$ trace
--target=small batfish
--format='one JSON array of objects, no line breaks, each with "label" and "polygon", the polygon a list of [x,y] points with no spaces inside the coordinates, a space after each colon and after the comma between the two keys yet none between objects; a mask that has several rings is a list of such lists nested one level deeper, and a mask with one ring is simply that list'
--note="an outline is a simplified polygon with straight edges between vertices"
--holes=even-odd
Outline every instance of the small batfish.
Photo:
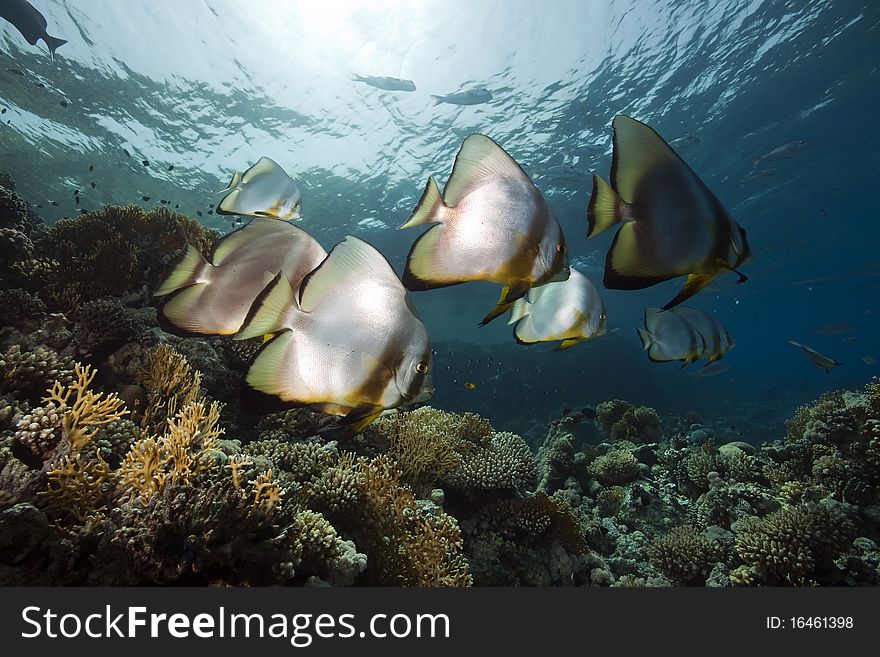
[{"label": "small batfish", "polygon": [[67,42],[66,40],[50,36],[47,32],[47,20],[41,13],[26,0],[1,0],[0,5],[0,16],[16,27],[29,44],[36,45],[38,40],[42,39],[46,44],[53,59],[56,49]]},{"label": "small batfish", "polygon": [[873,357],[868,355],[863,355],[865,356],[861,356],[861,358],[866,365],[871,366],[877,364],[877,360]]},{"label": "small batfish", "polygon": [[595,286],[582,274],[572,267],[569,279],[561,282],[553,282],[531,288],[527,296],[514,302],[509,324],[515,324],[514,336],[518,343],[525,344],[561,340],[558,350],[566,349],[580,342],[604,335],[607,331],[604,305]]},{"label": "small batfish", "polygon": [[609,289],[641,289],[684,275],[689,276],[682,290],[663,309],[672,308],[700,291],[719,273],[732,271],[738,274],[740,284],[747,278],[736,269],[751,257],[745,229],[738,225],[704,183],[661,137],[648,126],[627,116],[619,115],[613,119],[613,156],[610,185],[594,173],[592,195],[587,212],[588,238],[622,222],[606,257],[604,284]]},{"label": "small batfish", "polygon": [[444,103],[458,105],[474,105],[486,103],[492,100],[493,97],[490,91],[484,88],[473,88],[446,95],[431,95],[435,106]]},{"label": "small batfish", "polygon": [[706,359],[709,365],[722,358],[735,346],[735,342],[727,330],[719,320],[712,316],[692,308],[682,306],[678,306],[670,310],[692,325],[701,334],[706,346],[706,351],[700,356]]},{"label": "small batfish", "polygon": [[808,360],[814,365],[819,368],[825,370],[826,373],[830,373],[831,369],[842,364],[834,359],[824,355],[807,346],[791,340],[788,340],[790,344],[800,349]]},{"label": "small batfish", "polygon": [[531,288],[553,280],[566,280],[569,274],[566,245],[561,227],[540,192],[513,158],[489,137],[474,133],[465,139],[456,157],[452,172],[442,195],[434,178],[429,178],[420,201],[402,228],[437,223],[417,239],[409,252],[403,277],[404,285],[411,290],[426,290],[479,280],[501,283],[505,286],[498,304],[482,321],[481,326],[502,314]]},{"label": "small batfish", "polygon": [[700,144],[700,140],[695,136],[689,133],[687,133],[681,137],[674,139],[669,142],[669,146],[673,148],[677,153],[682,154],[693,149]]},{"label": "small batfish", "polygon": [[636,329],[642,341],[643,347],[648,353],[650,360],[655,362],[676,361],[683,361],[683,367],[699,359],[706,349],[705,343],[699,332],[687,321],[677,314],[656,308],[648,308],[645,312],[644,319],[645,329]]},{"label": "small batfish", "polygon": [[355,74],[352,78],[353,81],[361,82],[373,87],[386,91],[400,91],[411,92],[416,90],[416,86],[412,80],[402,79],[390,77],[363,76]]},{"label": "small batfish", "polygon": [[808,141],[793,141],[782,145],[762,155],[753,157],[752,162],[753,168],[757,168],[763,162],[777,161],[790,158],[808,146]]},{"label": "small batfish", "polygon": [[295,289],[306,275],[321,263],[326,253],[317,241],[304,231],[291,224],[266,218],[256,218],[243,227],[225,236],[216,242],[207,261],[192,245],[170,266],[169,271],[154,293],[157,296],[172,295],[163,301],[159,314],[160,324],[165,331],[178,335],[232,335],[240,329],[255,299],[277,273],[282,272],[289,284]]},{"label": "small batfish", "polygon": [[726,363],[714,362],[707,365],[694,374],[694,378],[700,378],[716,376],[727,372],[731,369]]},{"label": "small batfish", "polygon": [[236,340],[278,332],[257,354],[247,374],[244,401],[253,407],[269,405],[304,406],[332,415],[345,416],[339,423],[359,432],[384,411],[427,399],[433,391],[430,375],[432,352],[426,328],[415,312],[406,291],[391,266],[377,250],[362,240],[349,236],[333,248],[328,256],[303,282],[297,293],[286,277],[277,276],[255,302],[247,321]]},{"label": "small batfish", "polygon": [[301,218],[301,196],[299,188],[286,172],[274,161],[267,157],[261,157],[259,161],[242,174],[236,172],[224,192],[228,192],[217,207],[217,214],[230,215],[263,216],[287,221]]}]

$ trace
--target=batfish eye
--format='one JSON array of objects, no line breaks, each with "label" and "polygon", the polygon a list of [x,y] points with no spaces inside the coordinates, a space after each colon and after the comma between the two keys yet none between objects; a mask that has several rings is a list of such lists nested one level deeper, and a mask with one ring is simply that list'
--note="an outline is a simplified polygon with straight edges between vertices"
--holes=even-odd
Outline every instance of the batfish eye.
[{"label": "batfish eye", "polygon": [[607,314],[603,313],[601,314],[600,315],[600,320],[604,320],[606,319],[606,315]]},{"label": "batfish eye", "polygon": [[423,361],[419,361],[415,366],[416,371],[421,374],[423,374],[427,373],[428,369],[428,364]]},{"label": "batfish eye", "polygon": [[563,244],[556,244],[556,249],[558,253],[565,253],[566,249],[565,245]]}]

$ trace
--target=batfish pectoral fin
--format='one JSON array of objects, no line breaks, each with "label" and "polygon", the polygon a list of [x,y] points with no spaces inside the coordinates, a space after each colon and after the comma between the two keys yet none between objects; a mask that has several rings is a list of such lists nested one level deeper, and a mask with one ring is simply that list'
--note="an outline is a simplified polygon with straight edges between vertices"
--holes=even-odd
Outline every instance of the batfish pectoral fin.
[{"label": "batfish pectoral fin", "polygon": [[556,347],[553,351],[560,351],[568,349],[583,341],[583,338],[573,338],[571,339],[565,339],[561,344]]},{"label": "batfish pectoral fin", "polygon": [[439,215],[444,207],[443,199],[437,183],[433,177],[429,177],[422,195],[414,210],[407,220],[398,228],[402,229],[439,222],[440,220]]},{"label": "batfish pectoral fin", "polygon": [[737,270],[733,268],[730,264],[723,260],[717,258],[716,263],[721,269],[737,274],[738,278],[737,284],[741,285],[748,280],[748,276]]},{"label": "batfish pectoral fin", "polygon": [[685,301],[703,289],[714,278],[714,274],[690,274],[684,286],[677,296],[663,307],[663,310],[667,310]]},{"label": "batfish pectoral fin", "polygon": [[195,284],[201,273],[211,266],[196,248],[187,243],[187,248],[168,264],[168,273],[154,292],[154,296],[163,296],[185,287]]},{"label": "batfish pectoral fin", "polygon": [[338,426],[344,429],[352,435],[360,433],[376,419],[382,414],[385,409],[381,406],[373,405],[362,405],[354,408],[344,417],[338,422]]},{"label": "batfish pectoral fin", "polygon": [[507,325],[509,325],[516,323],[529,313],[529,304],[524,298],[514,301],[510,318]]},{"label": "batfish pectoral fin", "polygon": [[507,311],[513,305],[516,300],[520,299],[528,293],[530,286],[526,283],[519,283],[512,286],[505,286],[502,291],[499,301],[495,308],[483,318],[479,325],[484,326]]},{"label": "batfish pectoral fin", "polygon": [[622,204],[620,197],[606,181],[594,173],[593,178],[593,186],[589,205],[587,211],[588,228],[587,233],[588,238],[598,234],[620,222],[624,216],[620,211]]},{"label": "batfish pectoral fin", "polygon": [[291,311],[295,312],[298,308],[294,293],[287,278],[280,271],[260,293],[253,303],[238,333],[234,336],[234,340],[243,340],[273,334],[290,327],[286,326]]}]

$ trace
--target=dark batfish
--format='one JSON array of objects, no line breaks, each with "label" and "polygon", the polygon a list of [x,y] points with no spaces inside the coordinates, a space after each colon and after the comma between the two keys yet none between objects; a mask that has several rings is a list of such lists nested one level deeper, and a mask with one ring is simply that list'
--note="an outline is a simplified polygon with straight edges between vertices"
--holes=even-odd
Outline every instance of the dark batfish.
[{"label": "dark batfish", "polygon": [[67,42],[66,40],[50,36],[47,32],[47,19],[26,0],[1,0],[0,5],[0,16],[16,27],[30,45],[36,45],[38,40],[42,39],[48,47],[50,54],[53,58],[56,49]]},{"label": "dark batfish", "polygon": [[303,277],[320,264],[327,254],[312,236],[289,223],[259,217],[216,242],[207,261],[194,247],[189,246],[184,254],[173,266],[154,294],[158,296],[171,295],[163,303],[159,314],[161,326],[167,331],[179,335],[230,335],[239,331],[254,301],[276,274],[282,272],[293,289],[298,289]]},{"label": "dark batfish", "polygon": [[830,373],[831,369],[842,364],[834,359],[824,355],[807,346],[789,339],[790,344],[800,349],[808,360],[817,367],[824,370],[826,373]]},{"label": "dark batfish", "polygon": [[704,183],[651,127],[627,116],[619,115],[613,119],[613,155],[610,185],[594,173],[592,195],[587,212],[588,238],[622,222],[607,255],[604,282],[609,289],[641,289],[684,275],[689,277],[678,295],[662,308],[669,309],[696,294],[719,273],[732,271],[738,274],[740,284],[748,277],[735,270],[749,259],[751,254],[745,230],[738,225]]},{"label": "dark batfish", "polygon": [[414,82],[410,80],[391,77],[362,76],[355,74],[352,78],[353,81],[361,82],[376,88],[387,91],[400,91],[411,92],[417,90]]}]

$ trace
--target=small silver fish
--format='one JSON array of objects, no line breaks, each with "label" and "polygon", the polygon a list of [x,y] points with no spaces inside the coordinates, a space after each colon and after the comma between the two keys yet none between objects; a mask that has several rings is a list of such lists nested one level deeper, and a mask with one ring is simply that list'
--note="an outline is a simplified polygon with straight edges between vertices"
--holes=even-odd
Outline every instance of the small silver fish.
[{"label": "small silver fish", "polygon": [[861,356],[861,358],[866,365],[871,366],[877,364],[877,360],[873,357],[872,356],[864,355],[865,356]]},{"label": "small silver fish", "polygon": [[386,410],[427,399],[433,391],[431,380],[432,351],[426,328],[415,312],[405,289],[389,264],[377,250],[362,240],[347,236],[303,282],[298,293],[285,277],[277,276],[255,302],[247,322],[235,339],[277,333],[257,354],[245,378],[249,390],[244,399],[252,406],[258,406],[273,398],[289,406],[305,406],[328,414],[345,417],[339,423],[357,433]]},{"label": "small silver fish", "polygon": [[681,137],[674,139],[669,142],[669,146],[671,147],[680,154],[684,153],[693,149],[700,144],[699,138],[689,133],[687,133]]},{"label": "small silver fish", "polygon": [[50,36],[47,32],[48,23],[42,13],[25,0],[3,0],[0,4],[0,16],[16,27],[29,44],[36,45],[38,40],[42,39],[48,47],[52,59],[57,48],[66,43],[66,40]]},{"label": "small silver fish", "polygon": [[400,91],[411,92],[416,90],[416,86],[412,80],[391,77],[363,76],[355,74],[352,78],[353,81],[361,82],[373,87],[386,91]]},{"label": "small silver fish", "polygon": [[688,322],[678,315],[658,308],[649,308],[645,310],[644,321],[645,329],[636,329],[641,340],[644,348],[648,352],[649,358],[652,362],[683,361],[683,367],[698,360],[706,349],[705,341],[698,331]]},{"label": "small silver fish", "polygon": [[486,103],[492,100],[493,96],[489,90],[480,87],[476,87],[446,95],[431,95],[435,106],[442,103],[467,106]]},{"label": "small silver fish", "polygon": [[509,324],[515,324],[514,337],[520,344],[533,344],[539,342],[562,341],[557,350],[567,349],[580,342],[598,337],[606,333],[606,317],[604,305],[596,287],[581,273],[571,266],[569,280],[547,283],[541,286],[531,288],[527,296],[514,302]]},{"label": "small silver fish", "polygon": [[808,141],[793,141],[784,144],[762,155],[756,156],[752,158],[752,163],[754,169],[763,162],[776,161],[790,158],[808,146]]},{"label": "small silver fish", "polygon": [[834,368],[842,364],[834,359],[824,355],[807,346],[789,339],[790,344],[801,349],[805,356],[812,364],[828,373]]},{"label": "small silver fish", "polygon": [[663,308],[672,308],[700,291],[720,272],[738,273],[740,284],[748,278],[736,269],[750,258],[751,252],[745,230],[733,219],[706,185],[660,136],[647,125],[625,115],[617,115],[613,121],[613,153],[611,186],[594,173],[592,194],[587,212],[589,238],[622,222],[607,255],[604,282],[608,289],[641,289],[684,275],[689,276],[681,292]]},{"label": "small silver fish", "polygon": [[217,207],[217,213],[223,215],[237,215],[269,217],[286,221],[301,218],[301,206],[302,200],[299,188],[286,172],[273,160],[264,156],[241,176],[237,171],[224,192],[228,192]]},{"label": "small silver fish", "polygon": [[216,242],[207,261],[191,244],[171,268],[154,293],[156,297],[170,295],[162,303],[158,315],[160,325],[167,332],[182,336],[201,335],[232,335],[240,329],[255,299],[276,274],[282,272],[291,286],[296,290],[304,277],[325,259],[326,252],[312,236],[292,224],[267,218],[256,218],[243,227],[228,234]]},{"label": "small silver fish", "polygon": [[814,332],[814,335],[825,336],[841,335],[853,332],[857,330],[856,326],[849,323],[842,322],[840,323],[836,323],[826,324],[822,326]]},{"label": "small silver fish", "polygon": [[435,224],[415,241],[409,253],[403,277],[404,285],[410,290],[426,290],[479,280],[500,283],[505,286],[498,304],[482,321],[481,326],[502,314],[531,288],[553,280],[566,280],[569,274],[566,244],[560,225],[539,191],[515,160],[490,138],[480,134],[473,134],[465,139],[456,157],[452,172],[442,195],[434,178],[429,178],[422,196],[413,212],[401,228]]}]

